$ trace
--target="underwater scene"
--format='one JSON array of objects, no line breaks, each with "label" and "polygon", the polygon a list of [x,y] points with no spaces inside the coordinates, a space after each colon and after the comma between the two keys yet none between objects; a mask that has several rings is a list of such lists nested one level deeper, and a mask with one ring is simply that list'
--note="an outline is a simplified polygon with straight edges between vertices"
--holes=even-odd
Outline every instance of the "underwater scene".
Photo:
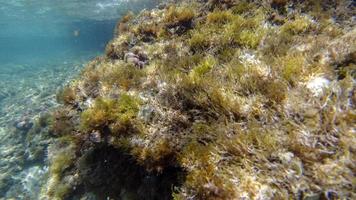
[{"label": "underwater scene", "polygon": [[0,200],[285,200],[351,200],[356,198],[356,4],[353,0],[6,0],[1,0],[0,5]]},{"label": "underwater scene", "polygon": [[73,78],[79,75],[80,71],[87,62],[99,55],[105,50],[106,43],[113,37],[114,29],[119,17],[129,11],[152,7],[152,2],[143,2],[135,7],[127,2],[118,0],[89,0],[83,1],[71,0],[67,1],[39,0],[12,0],[0,2],[0,159],[0,199],[39,199],[39,192],[48,172],[47,148],[52,141],[51,137],[45,136],[37,130],[31,130],[38,119],[42,114],[47,114],[57,106],[56,93]]}]

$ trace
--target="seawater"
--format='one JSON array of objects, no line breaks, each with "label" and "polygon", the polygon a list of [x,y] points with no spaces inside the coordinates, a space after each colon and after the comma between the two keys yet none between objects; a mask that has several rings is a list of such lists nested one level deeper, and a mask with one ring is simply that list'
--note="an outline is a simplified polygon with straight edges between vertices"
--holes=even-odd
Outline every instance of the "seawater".
[{"label": "seawater", "polygon": [[[44,138],[38,134],[28,135],[26,128],[32,126],[36,118],[43,113],[53,110],[57,106],[55,93],[77,75],[86,62],[102,54],[107,43],[113,37],[113,30],[118,18],[129,10],[139,10],[154,5],[148,1],[100,0],[25,0],[0,0],[0,199],[37,199],[42,184],[48,170],[46,159],[46,146],[52,138]],[[32,152],[39,146],[42,151],[39,158]]]}]

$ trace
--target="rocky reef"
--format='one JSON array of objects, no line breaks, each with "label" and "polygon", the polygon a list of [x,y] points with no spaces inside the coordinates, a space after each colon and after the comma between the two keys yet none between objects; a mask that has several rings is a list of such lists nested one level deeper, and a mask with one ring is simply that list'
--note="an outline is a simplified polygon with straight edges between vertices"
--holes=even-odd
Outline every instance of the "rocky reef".
[{"label": "rocky reef", "polygon": [[253,199],[355,199],[356,141],[355,129],[356,115],[355,111],[356,95],[355,84],[356,48],[355,8],[354,1],[299,1],[277,0],[254,1],[242,0],[183,0],[165,3],[152,10],[145,10],[136,16],[130,12],[118,22],[113,40],[107,45],[105,54],[87,64],[82,73],[58,94],[57,98],[61,105],[49,118],[47,128],[56,141],[49,146],[48,157],[50,165],[47,183],[42,186],[41,199]]}]

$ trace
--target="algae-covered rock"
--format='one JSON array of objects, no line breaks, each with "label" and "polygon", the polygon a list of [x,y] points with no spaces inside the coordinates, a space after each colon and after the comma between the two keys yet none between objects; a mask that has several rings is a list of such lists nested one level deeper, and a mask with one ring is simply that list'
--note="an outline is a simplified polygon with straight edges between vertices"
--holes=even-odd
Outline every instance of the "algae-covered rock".
[{"label": "algae-covered rock", "polygon": [[69,85],[57,98],[63,103],[53,114],[52,133],[57,137],[57,143],[50,146],[48,158],[50,163],[48,184],[42,188],[42,196],[46,199],[349,199],[355,198],[355,113],[355,23],[352,14],[355,10],[351,0],[328,2],[322,1],[237,1],[231,0],[207,1],[183,0],[164,4],[156,9],[142,11],[137,17],[130,13],[119,21],[114,38],[107,46],[105,55],[89,63],[78,78]]}]

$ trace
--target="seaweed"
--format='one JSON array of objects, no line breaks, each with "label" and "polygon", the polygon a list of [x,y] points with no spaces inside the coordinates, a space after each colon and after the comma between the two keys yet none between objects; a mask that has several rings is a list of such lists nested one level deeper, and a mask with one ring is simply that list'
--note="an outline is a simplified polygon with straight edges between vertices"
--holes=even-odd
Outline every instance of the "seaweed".
[{"label": "seaweed", "polygon": [[305,17],[300,16],[298,17],[295,18],[297,19],[291,20],[286,23],[281,27],[281,31],[291,34],[300,34],[304,33],[309,30],[310,26],[311,28],[311,23],[310,19],[309,19]]},{"label": "seaweed", "polygon": [[280,62],[281,66],[281,74],[284,79],[290,83],[290,84],[295,85],[296,81],[299,80],[300,76],[302,75],[307,63],[306,64],[305,58],[301,55],[288,55],[286,56],[281,58],[279,62]]},{"label": "seaweed", "polygon": [[128,25],[129,22],[133,19],[134,15],[132,12],[128,12],[126,15],[121,18],[121,20],[119,20],[116,26],[115,33],[116,37],[117,36],[120,34],[122,34],[129,31],[130,29]]},{"label": "seaweed", "polygon": [[145,72],[130,64],[119,64],[121,65],[112,66],[108,65],[107,70],[103,75],[103,83],[106,85],[111,86],[109,87],[117,86],[121,88],[126,91],[127,91],[132,88],[138,87],[140,85],[141,79],[145,74]]},{"label": "seaweed", "polygon": [[190,27],[192,21],[195,16],[194,12],[191,8],[185,7],[181,7],[171,6],[167,9],[167,13],[165,14],[164,21],[166,24],[166,26],[171,27],[182,25],[183,26]]},{"label": "seaweed", "polygon": [[207,23],[212,24],[225,24],[231,22],[234,18],[234,16],[231,11],[215,11],[213,12],[208,14],[207,19]]},{"label": "seaweed", "polygon": [[209,48],[210,44],[209,35],[205,33],[199,32],[194,32],[193,31],[192,36],[189,42],[190,48],[191,48],[193,52],[200,52],[205,51]]},{"label": "seaweed", "polygon": [[127,134],[127,128],[131,125],[132,121],[136,118],[138,111],[139,100],[136,98],[126,94],[122,94],[118,100],[102,98],[97,98],[92,108],[88,109],[81,114],[81,129],[87,132],[98,130],[102,131],[106,128],[110,126],[113,134]]},{"label": "seaweed", "polygon": [[75,98],[76,98],[75,90],[71,87],[67,87],[69,86],[65,87],[64,87],[61,91],[57,93],[57,101],[66,105],[74,105],[76,100]]},{"label": "seaweed", "polygon": [[55,135],[59,136],[71,134],[70,133],[75,130],[75,124],[73,121],[74,116],[74,112],[72,112],[70,108],[66,107],[61,107],[57,109],[52,113],[52,117],[49,120],[49,132]]}]

